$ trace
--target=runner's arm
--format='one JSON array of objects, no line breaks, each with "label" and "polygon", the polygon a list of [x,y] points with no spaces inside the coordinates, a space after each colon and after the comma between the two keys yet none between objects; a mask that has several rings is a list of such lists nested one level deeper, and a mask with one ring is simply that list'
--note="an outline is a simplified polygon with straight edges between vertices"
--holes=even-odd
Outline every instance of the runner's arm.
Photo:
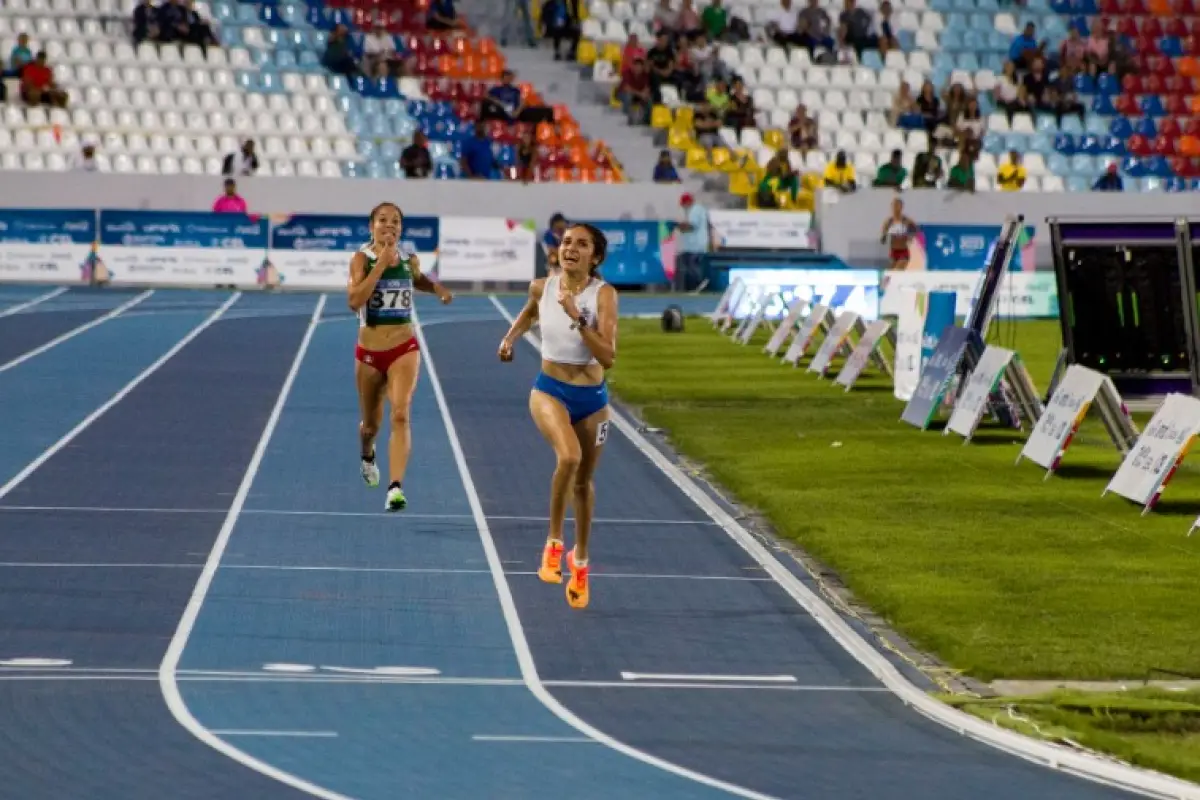
[{"label": "runner's arm", "polygon": [[510,346],[527,333],[538,318],[538,306],[544,287],[544,279],[535,279],[530,285],[526,303],[512,324],[504,339]]},{"label": "runner's arm", "polygon": [[618,313],[618,296],[616,290],[610,284],[606,284],[600,289],[597,306],[597,326],[594,328],[582,325],[577,329],[589,350],[605,370],[611,369],[615,361]]},{"label": "runner's arm", "polygon": [[348,283],[348,305],[353,312],[357,313],[372,295],[379,280],[386,268],[386,260],[381,258],[377,261],[374,269],[369,272],[365,268],[366,256],[360,252],[353,256],[350,265],[350,279]]}]

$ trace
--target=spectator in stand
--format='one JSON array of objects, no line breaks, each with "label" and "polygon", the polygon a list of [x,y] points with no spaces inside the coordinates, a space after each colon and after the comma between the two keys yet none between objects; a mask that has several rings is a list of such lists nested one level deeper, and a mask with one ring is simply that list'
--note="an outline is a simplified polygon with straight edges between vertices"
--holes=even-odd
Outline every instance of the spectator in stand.
[{"label": "spectator in stand", "polygon": [[944,177],[944,165],[940,156],[936,153],[934,140],[930,136],[927,140],[927,147],[926,151],[917,155],[915,159],[912,175],[912,188],[936,188]]},{"label": "spectator in stand", "polygon": [[1110,52],[1110,45],[1113,39],[1112,35],[1097,23],[1092,29],[1086,43],[1086,70],[1094,77],[1104,72],[1109,72],[1113,64]]},{"label": "spectator in stand", "polygon": [[683,0],[678,16],[675,30],[682,39],[690,39],[703,31],[700,14],[694,9],[693,0]]},{"label": "spectator in stand", "polygon": [[731,101],[727,82],[723,79],[719,78],[710,84],[705,93],[705,100],[719,116],[723,117],[730,107]]},{"label": "spectator in stand", "polygon": [[73,171],[90,172],[94,172],[99,171],[99,164],[96,158],[96,147],[94,142],[90,140],[84,140],[79,154],[73,159],[71,167]]},{"label": "spectator in stand", "polygon": [[946,188],[972,193],[975,191],[975,178],[973,164],[964,154],[960,153],[956,164],[951,168]]},{"label": "spectator in stand", "polygon": [[903,154],[901,150],[897,149],[892,151],[890,160],[879,167],[872,185],[876,187],[884,187],[901,188],[909,174],[903,164]]},{"label": "spectator in stand", "polygon": [[824,181],[827,187],[833,188],[845,193],[854,192],[857,188],[855,167],[848,161],[846,151],[840,150],[836,154],[834,161],[827,164],[824,173]]},{"label": "spectator in stand", "polygon": [[224,160],[221,173],[225,176],[239,175],[244,176],[253,176],[259,168],[259,162],[257,158],[254,140],[248,139],[243,142],[241,149],[237,152],[228,154]]},{"label": "spectator in stand", "polygon": [[808,0],[808,6],[799,13],[800,31],[808,40],[807,46],[810,52],[810,57],[816,58],[815,51],[817,47],[823,48],[835,56],[835,42],[832,33],[832,20],[828,12],[820,6],[820,0]]},{"label": "spectator in stand", "polygon": [[1072,75],[1083,71],[1086,67],[1087,43],[1081,36],[1078,28],[1072,26],[1069,30],[1067,38],[1060,44],[1059,55],[1060,70],[1069,71]]},{"label": "spectator in stand", "polygon": [[698,32],[691,37],[691,41],[688,51],[688,58],[689,62],[695,70],[702,85],[707,85],[715,76],[724,76],[724,67],[718,56],[717,47],[709,41],[703,32]]},{"label": "spectator in stand", "polygon": [[691,52],[686,46],[686,42],[682,37],[680,42],[683,46],[677,53],[676,70],[672,81],[684,99],[690,102],[697,102],[703,98],[704,92],[704,80],[699,68],[691,56]]},{"label": "spectator in stand", "polygon": [[957,143],[962,146],[967,148],[977,155],[979,151],[986,124],[981,111],[978,100],[975,96],[971,95],[967,102],[966,108],[959,120],[955,130]]},{"label": "spectator in stand", "polygon": [[515,75],[512,70],[506,69],[502,71],[500,83],[490,88],[481,102],[479,121],[495,119],[510,123],[516,122],[523,108],[521,92],[520,88],[514,84]]},{"label": "spectator in stand", "polygon": [[517,178],[524,183],[529,183],[536,180],[539,157],[538,148],[534,138],[534,133],[530,130],[526,130],[516,148],[516,168]]},{"label": "spectator in stand", "polygon": [[755,116],[755,108],[743,81],[739,78],[734,81],[733,90],[730,96],[729,106],[724,115],[724,121],[726,125],[733,128],[740,138],[743,129],[755,127],[756,123]]},{"label": "spectator in stand", "polygon": [[791,148],[798,150],[806,156],[809,151],[814,150],[818,147],[818,129],[816,121],[810,116],[804,104],[799,104],[788,123],[788,142]]},{"label": "spectator in stand", "polygon": [[916,99],[912,94],[911,85],[902,81],[893,100],[892,108],[889,114],[889,119],[892,125],[903,127],[922,127],[925,123]]},{"label": "spectator in stand", "polygon": [[427,144],[427,137],[423,131],[417,130],[414,134],[411,143],[401,152],[399,164],[407,178],[428,178],[432,172],[432,159]]},{"label": "spectator in stand", "polygon": [[339,24],[333,29],[328,38],[326,48],[322,58],[323,65],[332,72],[350,77],[362,74],[351,50],[347,26]]},{"label": "spectator in stand", "polygon": [[677,57],[667,32],[660,30],[657,34],[655,44],[647,51],[647,60],[649,67],[649,74],[652,97],[655,104],[662,103],[661,87],[669,84],[673,85],[677,69]]},{"label": "spectator in stand", "polygon": [[794,46],[807,47],[811,49],[811,44],[799,29],[799,15],[792,5],[792,0],[780,0],[780,8],[773,13],[766,24],[766,32],[771,41],[780,46],[787,48]]},{"label": "spectator in stand", "polygon": [[639,57],[634,59],[627,69],[623,69],[621,78],[616,91],[617,97],[628,120],[631,125],[645,124],[649,119],[650,109],[653,103],[653,96],[651,86],[651,78],[644,59]]},{"label": "spectator in stand", "polygon": [[1118,166],[1115,162],[1110,164],[1104,174],[1097,180],[1093,186],[1093,191],[1114,192],[1123,192],[1123,181],[1118,172]]},{"label": "spectator in stand", "polygon": [[1038,44],[1036,37],[1036,25],[1029,21],[1025,26],[1023,32],[1015,37],[1010,46],[1008,55],[1010,60],[1019,68],[1027,68],[1034,59],[1039,59],[1044,57],[1045,42]]},{"label": "spectator in stand", "polygon": [[160,37],[159,22],[159,12],[154,6],[152,0],[143,0],[135,8],[133,13],[132,36],[135,47],[146,41],[156,42]]},{"label": "spectator in stand", "polygon": [[679,29],[679,12],[673,8],[671,0],[660,0],[659,4],[655,9],[651,22],[651,29],[656,35],[665,33],[672,37]]},{"label": "spectator in stand", "polygon": [[206,59],[208,46],[219,46],[220,43],[213,30],[212,25],[195,10],[194,0],[187,0],[183,15],[184,23],[186,27],[181,44],[191,44],[199,47]]},{"label": "spectator in stand", "polygon": [[791,167],[789,154],[786,147],[779,150],[766,166],[763,177],[756,189],[756,204],[762,208],[779,208],[784,205],[781,200],[794,203],[800,190],[799,178]]},{"label": "spectator in stand", "polygon": [[968,98],[965,88],[960,83],[952,83],[944,94],[944,113],[939,116],[934,133],[934,138],[946,146],[953,146],[956,140],[957,124],[966,110]]},{"label": "spectator in stand", "polygon": [[882,54],[888,51],[900,49],[900,44],[891,21],[893,10],[891,3],[887,0],[883,0],[879,7],[879,38],[880,42],[879,47]]},{"label": "spectator in stand", "polygon": [[[574,60],[580,37],[580,27],[578,15],[574,12],[572,0],[546,0],[542,7],[540,21],[544,36],[552,41],[554,60]],[[569,49],[564,53],[562,47],[565,42]]]},{"label": "spectator in stand", "polygon": [[693,115],[693,123],[696,139],[699,144],[710,151],[719,144],[719,131],[722,123],[720,117],[706,100],[696,105]]},{"label": "spectator in stand", "polygon": [[724,40],[728,30],[728,18],[726,10],[722,5],[722,0],[712,0],[710,4],[705,8],[701,15],[701,24],[709,40],[716,42]]},{"label": "spectator in stand", "polygon": [[1012,149],[1009,153],[1009,161],[999,166],[997,173],[997,187],[1002,191],[1018,191],[1024,187],[1027,176],[1026,170],[1022,163],[1020,152]]},{"label": "spectator in stand", "polygon": [[212,210],[215,213],[230,213],[247,214],[247,202],[238,194],[236,181],[232,178],[225,178],[224,183],[224,193],[215,200]]},{"label": "spectator in stand", "polygon": [[183,41],[187,35],[186,10],[178,0],[165,0],[157,9],[158,36],[155,41],[159,43],[171,43]]},{"label": "spectator in stand", "polygon": [[370,75],[378,74],[378,66],[383,65],[390,71],[392,65],[397,59],[394,37],[389,33],[381,20],[376,22],[371,33],[363,37],[363,70]]},{"label": "spectator in stand", "polygon": [[484,125],[476,125],[474,129],[474,136],[463,140],[461,162],[462,170],[465,177],[477,180],[491,180],[496,166],[496,160],[491,141]]},{"label": "spectator in stand", "polygon": [[695,203],[693,196],[689,193],[685,193],[679,198],[684,217],[678,224],[679,233],[674,284],[676,289],[685,291],[701,283],[702,258],[710,251],[711,241],[708,210],[701,204]]},{"label": "spectator in stand", "polygon": [[992,99],[996,106],[1008,112],[1008,118],[1011,125],[1013,112],[1010,107],[1017,101],[1020,82],[1016,74],[1016,65],[1011,61],[1006,61],[1003,66],[1003,72],[997,79],[992,90]]},{"label": "spectator in stand", "polygon": [[621,64],[622,73],[630,69],[635,60],[640,58],[644,59],[646,55],[646,50],[642,45],[638,36],[636,33],[631,33],[622,49],[620,65]]},{"label": "spectator in stand", "polygon": [[22,99],[30,106],[45,105],[61,108],[65,108],[67,104],[67,94],[56,84],[52,68],[48,65],[46,51],[38,51],[34,61],[25,65],[21,73],[20,83]]},{"label": "spectator in stand", "polygon": [[547,259],[548,271],[552,274],[558,270],[558,250],[563,236],[567,227],[567,220],[563,214],[557,212],[550,217],[549,225],[542,238],[542,250]]},{"label": "spectator in stand", "polygon": [[463,21],[457,15],[454,0],[431,0],[426,17],[426,28],[433,31],[444,31],[457,30],[464,27]]},{"label": "spectator in stand", "polygon": [[670,150],[661,150],[659,159],[654,168],[652,180],[656,183],[680,183],[681,181],[675,166],[672,160]]},{"label": "spectator in stand", "polygon": [[1035,108],[1043,102],[1043,97],[1051,81],[1046,69],[1045,61],[1041,58],[1036,58],[1030,63],[1029,70],[1021,80]]},{"label": "spectator in stand", "polygon": [[841,46],[854,49],[860,61],[865,50],[872,49],[880,51],[881,55],[886,55],[888,45],[874,31],[874,22],[869,11],[857,6],[855,0],[844,0],[844,7],[839,16],[838,38]]},{"label": "spectator in stand", "polygon": [[932,81],[926,80],[922,86],[921,91],[916,101],[917,108],[923,119],[925,129],[932,135],[941,117],[941,104]]},{"label": "spectator in stand", "polygon": [[33,61],[33,54],[30,47],[30,40],[27,33],[19,33],[16,44],[12,49],[9,55],[9,67],[0,77],[6,76],[20,78],[25,66]]}]

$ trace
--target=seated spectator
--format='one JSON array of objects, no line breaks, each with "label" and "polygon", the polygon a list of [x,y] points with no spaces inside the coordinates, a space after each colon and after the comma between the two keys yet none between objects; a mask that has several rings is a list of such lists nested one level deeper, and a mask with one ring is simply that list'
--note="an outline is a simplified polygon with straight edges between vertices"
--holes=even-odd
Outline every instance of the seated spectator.
[{"label": "seated spectator", "polygon": [[809,115],[805,104],[799,104],[788,123],[788,142],[790,147],[798,150],[805,155],[818,147],[818,127],[816,121]]},{"label": "seated spectator", "polygon": [[968,96],[963,86],[958,83],[953,83],[944,94],[944,110],[937,120],[933,134],[935,139],[944,146],[949,147],[955,145],[957,125],[967,107]]},{"label": "seated spectator", "polygon": [[680,183],[681,181],[675,166],[672,160],[670,150],[662,150],[660,154],[658,161],[655,165],[652,178],[655,183]]},{"label": "seated spectator", "polygon": [[1060,44],[1059,55],[1060,70],[1070,70],[1073,74],[1084,70],[1086,65],[1087,49],[1087,43],[1081,36],[1078,28],[1072,26],[1069,30],[1067,38]]},{"label": "seated spectator", "polygon": [[964,154],[960,153],[956,164],[951,168],[946,188],[974,193],[975,189],[975,178],[973,164]]},{"label": "seated spectator", "polygon": [[656,43],[647,51],[647,61],[649,68],[649,76],[653,102],[657,104],[662,102],[661,88],[665,85],[674,85],[677,69],[677,54],[670,42],[669,34],[660,30],[656,37]]},{"label": "seated spectator", "polygon": [[884,187],[901,188],[909,174],[903,164],[903,154],[901,150],[897,149],[892,151],[890,160],[879,167],[872,185],[876,187]]},{"label": "seated spectator", "polygon": [[649,115],[653,102],[651,78],[644,59],[636,58],[628,68],[622,71],[622,75],[616,90],[616,95],[628,120],[631,125],[645,124],[649,119]]},{"label": "seated spectator", "polygon": [[806,37],[802,36],[799,30],[799,15],[792,5],[792,0],[781,0],[780,8],[774,11],[766,24],[766,32],[771,41],[780,46],[787,48],[794,46],[812,47]]},{"label": "seated spectator", "polygon": [[207,58],[207,47],[212,46],[219,46],[219,41],[214,32],[211,24],[200,15],[195,9],[193,0],[187,0],[183,16],[186,29],[183,33],[182,44],[191,44],[199,47],[203,55]]},{"label": "seated spectator", "polygon": [[646,55],[646,50],[642,45],[638,36],[636,33],[631,33],[622,49],[621,58],[621,66],[622,72],[628,70],[636,59],[644,59]]},{"label": "seated spectator", "polygon": [[[1016,65],[1011,61],[1005,61],[1002,74],[998,76],[992,90],[992,99],[997,107],[1008,110],[1009,106],[1017,100],[1020,82],[1016,74]],[[1008,117],[1011,123],[1011,112]]]},{"label": "seated spectator", "polygon": [[1035,59],[1044,57],[1045,42],[1039,44],[1036,38],[1036,25],[1029,21],[1025,26],[1023,32],[1015,37],[1010,46],[1008,55],[1009,59],[1015,63],[1018,68],[1027,68]]},{"label": "seated spectator", "polygon": [[1015,150],[1010,150],[1009,155],[1009,161],[998,168],[997,177],[997,187],[1002,191],[1019,191],[1025,184],[1027,176],[1026,170],[1021,162],[1021,154]]},{"label": "seated spectator", "polygon": [[682,4],[677,18],[675,31],[681,38],[689,39],[702,32],[701,19],[693,4],[693,0],[682,0]]},{"label": "seated spectator", "polygon": [[1085,59],[1087,72],[1094,77],[1102,73],[1110,71],[1112,60],[1110,53],[1110,44],[1113,38],[1112,34],[1105,30],[1097,23],[1092,29],[1086,43]]},{"label": "seated spectator", "polygon": [[232,178],[225,178],[224,183],[224,193],[215,200],[212,210],[215,213],[231,213],[246,214],[248,206],[245,200],[238,194],[236,181]]},{"label": "seated spectator", "polygon": [[21,74],[20,85],[22,98],[29,106],[46,105],[65,109],[67,103],[67,94],[55,82],[52,68],[47,64],[47,53],[39,50],[33,62],[25,64]]},{"label": "seated spectator", "polygon": [[1036,108],[1043,100],[1043,96],[1047,88],[1052,82],[1046,68],[1046,62],[1040,58],[1034,58],[1030,64],[1028,72],[1024,75],[1022,82],[1027,91],[1029,98]]},{"label": "seated spectator", "polygon": [[1085,114],[1085,108],[1077,99],[1073,92],[1061,93],[1057,85],[1051,83],[1046,89],[1040,102],[1035,106],[1037,110],[1054,115],[1060,128],[1064,116],[1068,114],[1075,114],[1082,124]]},{"label": "seated spectator", "polygon": [[893,10],[891,3],[887,0],[883,0],[879,7],[879,48],[882,55],[889,51],[900,49],[900,44],[891,21]]},{"label": "seated spectator", "polygon": [[338,24],[329,35],[326,48],[322,58],[322,63],[326,68],[335,73],[350,77],[361,74],[357,63],[352,52],[346,26]]},{"label": "seated spectator", "polygon": [[525,183],[529,183],[535,180],[539,161],[539,151],[532,131],[526,131],[522,137],[516,149],[516,167],[517,179]]},{"label": "seated spectator", "polygon": [[838,37],[841,46],[854,49],[860,61],[865,50],[870,49],[878,50],[882,53],[886,53],[886,45],[874,31],[874,23],[870,12],[856,5],[856,0],[844,0],[844,7],[839,16]]},{"label": "seated spectator", "polygon": [[259,167],[259,162],[257,158],[254,140],[248,139],[243,142],[241,149],[237,152],[228,154],[223,161],[222,174],[226,176],[238,175],[245,176],[253,176]]},{"label": "seated spectator", "polygon": [[670,0],[660,0],[659,4],[655,9],[651,22],[651,30],[657,35],[665,33],[671,38],[679,30],[679,12],[674,9]]},{"label": "seated spectator", "polygon": [[741,79],[736,79],[731,93],[729,106],[724,115],[725,125],[733,128],[739,137],[743,129],[755,127],[756,123],[754,105],[748,93],[744,83]]},{"label": "seated spectator", "polygon": [[923,119],[926,130],[932,134],[942,116],[941,111],[941,102],[937,96],[935,88],[931,81],[926,80],[916,101],[917,108]]},{"label": "seated spectator", "polygon": [[973,96],[968,99],[966,108],[959,120],[955,130],[957,144],[967,147],[978,153],[985,130],[985,121],[982,115],[978,100]]},{"label": "seated spectator", "polygon": [[731,102],[727,82],[723,79],[717,79],[709,85],[705,93],[705,100],[714,110],[717,114],[723,117],[728,110]]},{"label": "seated spectator", "polygon": [[717,56],[718,52],[716,46],[708,40],[703,32],[698,32],[691,36],[691,40],[687,50],[689,63],[693,66],[702,85],[706,85],[715,77],[724,75],[724,65]]},{"label": "seated spectator", "polygon": [[464,177],[477,180],[491,180],[496,167],[496,160],[491,140],[487,135],[486,127],[482,125],[475,125],[474,136],[463,139],[462,152],[460,163]]},{"label": "seated spectator", "polygon": [[156,41],[160,43],[172,43],[185,41],[188,35],[187,16],[187,10],[179,0],[165,0],[157,9],[157,18],[158,34]]},{"label": "seated spectator", "polygon": [[447,31],[460,29],[464,27],[463,21],[458,17],[453,0],[431,0],[426,17],[426,28],[433,31]]},{"label": "seated spectator", "polygon": [[701,24],[705,34],[710,41],[717,42],[724,41],[728,32],[728,18],[726,10],[722,5],[722,0],[712,0],[701,14]]},{"label": "seated spectator", "polygon": [[801,34],[807,38],[807,47],[810,52],[810,57],[816,59],[816,48],[821,47],[830,52],[830,58],[836,58],[835,47],[835,41],[832,35],[832,20],[828,12],[821,7],[820,0],[809,0],[807,7],[799,12],[800,30]]},{"label": "seated spectator", "polygon": [[902,82],[893,99],[892,109],[889,113],[889,120],[894,125],[906,128],[920,128],[924,126],[924,119],[916,100],[911,91],[911,86],[906,82]]},{"label": "seated spectator", "polygon": [[382,21],[377,21],[371,33],[363,37],[363,68],[366,73],[373,76],[379,74],[378,66],[383,65],[388,72],[384,74],[390,74],[393,63],[398,62],[394,37],[389,33]]},{"label": "seated spectator", "polygon": [[423,131],[417,130],[414,134],[411,143],[401,152],[399,163],[406,177],[411,178],[428,178],[432,172],[432,159],[427,144],[427,137]]},{"label": "seated spectator", "polygon": [[82,144],[80,152],[72,160],[71,168],[73,171],[90,172],[94,172],[99,171],[99,164],[96,158],[96,147],[93,141],[85,139]]},{"label": "seated spectator", "polygon": [[549,225],[542,238],[542,248],[547,260],[548,271],[552,273],[558,270],[558,252],[562,237],[567,227],[567,220],[563,214],[557,212],[549,219]]},{"label": "seated spectator", "polygon": [[672,82],[677,88],[682,97],[692,104],[704,98],[704,80],[697,65],[693,59],[690,50],[686,46],[686,41],[681,38],[680,43],[683,47],[677,51],[676,69]]},{"label": "seated spectator", "polygon": [[516,122],[523,108],[521,89],[513,83],[515,76],[512,70],[506,69],[501,72],[501,82],[489,89],[486,96],[482,99],[479,120],[484,121],[495,119],[510,123]]},{"label": "seated spectator", "polygon": [[[543,37],[552,40],[554,60],[575,60],[581,31],[578,17],[573,9],[574,3],[569,0],[546,0],[541,9],[540,22]],[[565,43],[568,48],[564,53],[563,49]]]},{"label": "seated spectator", "polygon": [[824,173],[824,181],[827,187],[834,188],[846,193],[855,191],[857,187],[856,180],[856,171],[854,165],[848,162],[845,150],[839,150],[836,155],[834,161],[827,164]]},{"label": "seated spectator", "polygon": [[160,35],[158,10],[154,6],[152,0],[142,0],[135,8],[133,13],[132,36],[135,47],[146,41],[154,42],[159,40]]},{"label": "seated spectator", "polygon": [[6,76],[20,78],[25,66],[33,61],[33,54],[30,47],[30,41],[28,33],[19,33],[16,44],[12,49],[9,56],[9,66],[0,77]]},{"label": "seated spectator", "polygon": [[762,208],[781,208],[780,195],[782,194],[793,204],[800,190],[800,181],[790,164],[790,157],[786,148],[781,148],[767,164],[763,178],[756,188],[756,204]]},{"label": "seated spectator", "polygon": [[912,188],[936,188],[944,176],[944,167],[941,157],[936,153],[934,140],[930,137],[927,141],[927,147],[926,151],[916,156],[912,173]]},{"label": "seated spectator", "polygon": [[706,102],[700,102],[695,108],[693,115],[693,124],[697,142],[702,146],[710,150],[719,144],[719,130],[722,124],[721,119],[711,105]]},{"label": "seated spectator", "polygon": [[1106,171],[1095,183],[1092,187],[1093,191],[1118,192],[1123,192],[1123,181],[1118,172],[1118,165],[1114,162],[1109,165]]}]

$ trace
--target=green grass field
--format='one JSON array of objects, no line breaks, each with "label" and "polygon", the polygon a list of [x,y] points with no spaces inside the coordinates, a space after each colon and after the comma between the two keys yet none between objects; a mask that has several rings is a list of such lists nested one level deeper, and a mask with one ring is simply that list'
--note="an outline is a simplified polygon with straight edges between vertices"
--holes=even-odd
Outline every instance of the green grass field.
[{"label": "green grass field", "polygon": [[[614,391],[653,425],[665,429],[674,448],[704,465],[718,484],[767,517],[778,532],[836,571],[850,590],[918,648],[976,679],[1068,679],[1081,680],[1163,678],[1155,670],[1199,674],[1200,537],[1185,537],[1200,508],[1200,476],[1182,469],[1169,485],[1157,510],[1142,518],[1138,507],[1114,495],[1099,496],[1121,460],[1097,422],[1087,423],[1056,476],[1045,482],[1043,469],[1029,462],[1013,465],[1027,434],[984,425],[969,446],[958,435],[919,430],[898,421],[904,405],[893,396],[890,379],[869,370],[850,394],[832,384],[839,360],[827,380],[785,365],[762,354],[765,333],[743,347],[716,333],[705,319],[691,318],[684,334],[665,335],[656,321],[622,321],[619,361],[609,377]],[[1025,711],[1032,719],[1069,728],[1098,747],[1187,777],[1200,776],[1200,745],[1180,727],[1132,733],[1066,725],[1079,714],[1032,702]],[[1018,350],[1043,395],[1060,346],[1057,322],[1002,322],[1000,344]],[[970,708],[990,719],[996,709]]]}]

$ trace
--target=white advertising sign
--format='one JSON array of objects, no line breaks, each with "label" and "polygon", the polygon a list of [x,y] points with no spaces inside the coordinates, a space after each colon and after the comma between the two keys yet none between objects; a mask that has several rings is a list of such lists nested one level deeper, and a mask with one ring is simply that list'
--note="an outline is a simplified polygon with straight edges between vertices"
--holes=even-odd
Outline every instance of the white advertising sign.
[{"label": "white advertising sign", "polygon": [[[900,291],[907,289],[929,292],[936,291],[954,291],[957,295],[956,316],[966,317],[970,312],[981,275],[980,271],[914,271],[885,272],[881,280],[880,314],[884,316],[898,316],[904,304]],[[1057,317],[1059,312],[1056,281],[1053,272],[1009,272],[1004,275],[997,290],[995,314],[1002,317],[1030,318],[1037,317]]]},{"label": "white advertising sign", "polygon": [[988,346],[960,392],[948,424],[942,433],[947,434],[952,431],[970,439],[987,408],[989,397],[997,387],[1006,368],[1015,355],[1014,351],[994,346]]},{"label": "white advertising sign", "polygon": [[[332,291],[339,291],[345,289],[349,276],[349,265],[355,250],[339,251],[323,251],[285,250],[271,250],[268,259],[277,272],[282,286],[289,289],[293,288]],[[428,272],[437,264],[437,253],[417,253],[422,270]]]},{"label": "white advertising sign", "polygon": [[800,358],[804,356],[817,333],[826,330],[832,325],[833,315],[830,308],[821,304],[813,305],[810,312],[793,339],[783,358],[783,362],[796,366]]},{"label": "white advertising sign", "polygon": [[1200,429],[1200,399],[1181,394],[1169,394],[1137,440],[1103,493],[1113,492],[1142,505],[1145,512],[1152,508],[1180,462],[1187,453]]},{"label": "white advertising sign", "polygon": [[112,285],[223,285],[252,286],[261,283],[264,277],[265,250],[203,247],[141,247],[106,245],[101,248],[101,257],[110,274]]},{"label": "white advertising sign", "polygon": [[835,356],[846,346],[851,333],[860,322],[859,315],[851,311],[843,311],[838,318],[818,349],[808,368],[809,372],[815,372],[823,376]]},{"label": "white advertising sign", "polygon": [[439,278],[444,281],[480,282],[485,281],[532,281],[535,275],[535,262],[538,239],[535,226],[532,221],[487,217],[441,217],[440,222],[439,253]]},{"label": "white advertising sign", "polygon": [[890,322],[886,320],[878,320],[869,324],[837,376],[834,382],[845,387],[847,392],[851,389],[861,375],[867,364],[874,356],[878,364],[887,365],[876,352],[877,347],[890,328]]},{"label": "white advertising sign", "polygon": [[782,211],[762,211],[711,209],[708,213],[710,226],[713,230],[718,247],[725,250],[744,249],[770,249],[811,250],[816,248],[815,233],[812,229],[812,214],[808,212]]},{"label": "white advertising sign", "polygon": [[54,244],[29,244],[0,242],[0,282],[25,282],[67,284],[78,284],[86,282],[93,245],[72,243]]},{"label": "white advertising sign", "polygon": [[927,293],[908,286],[896,289],[902,299],[898,306],[898,314],[894,370],[894,394],[896,398],[906,402],[911,400],[920,380],[922,339],[924,331]]},{"label": "white advertising sign", "polygon": [[764,347],[764,353],[775,356],[797,324],[808,307],[808,303],[803,298],[795,298],[791,303],[787,314],[773,333],[768,342]]},{"label": "white advertising sign", "polygon": [[1062,456],[1079,427],[1104,383],[1109,380],[1107,376],[1078,364],[1069,366],[1022,449],[1020,457],[1028,459],[1050,471],[1056,469]]}]

